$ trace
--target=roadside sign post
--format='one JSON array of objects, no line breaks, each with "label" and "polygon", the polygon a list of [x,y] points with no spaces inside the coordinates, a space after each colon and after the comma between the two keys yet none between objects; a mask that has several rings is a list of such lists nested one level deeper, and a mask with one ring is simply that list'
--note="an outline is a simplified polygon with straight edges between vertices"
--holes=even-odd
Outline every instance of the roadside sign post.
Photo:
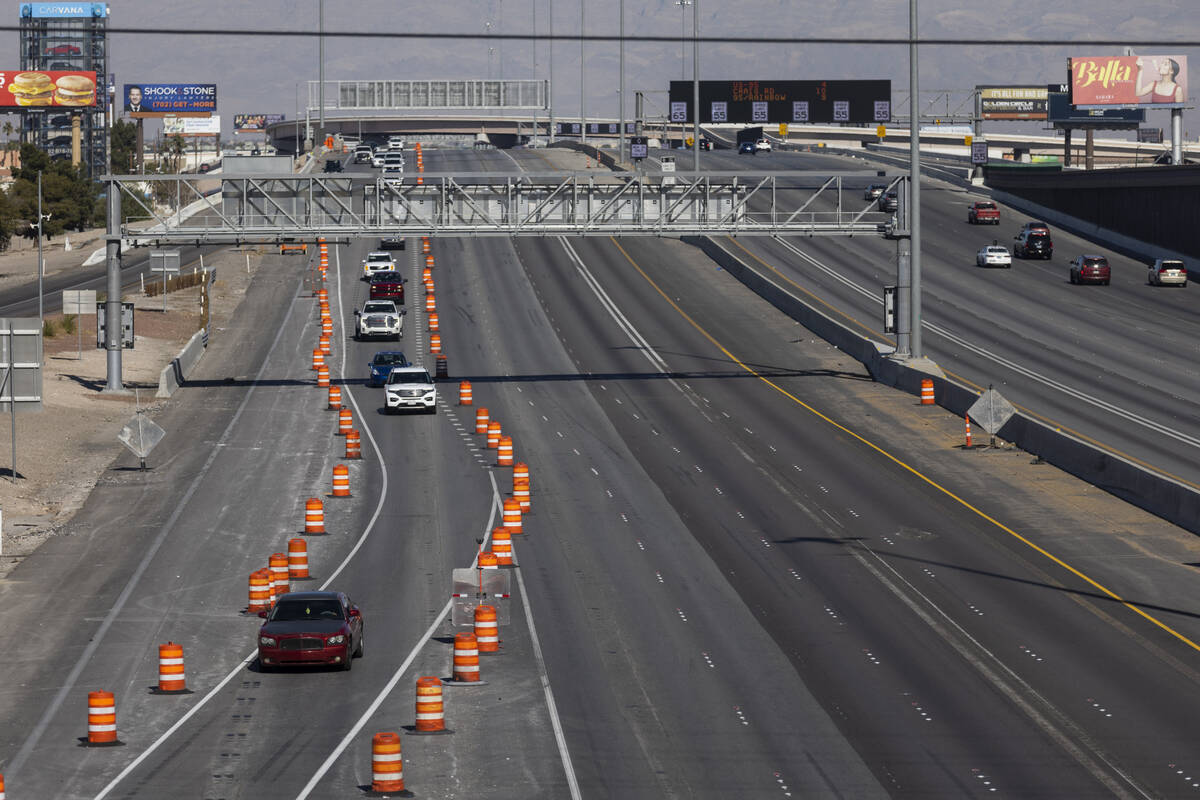
[{"label": "roadside sign post", "polygon": [[95,313],[97,302],[97,290],[62,290],[62,314],[76,316],[77,342],[77,360],[81,360],[81,326],[78,320],[82,315]]},{"label": "roadside sign post", "polygon": [[177,276],[180,271],[180,253],[177,249],[173,251],[151,251],[149,255],[150,265],[149,269],[153,273],[157,272],[162,274],[163,278],[162,289],[163,293],[162,312],[166,312],[167,278],[168,274]]},{"label": "roadside sign post", "polygon": [[147,417],[139,409],[133,418],[124,425],[116,438],[138,457],[142,471],[146,470],[146,458],[165,435],[165,430]]}]

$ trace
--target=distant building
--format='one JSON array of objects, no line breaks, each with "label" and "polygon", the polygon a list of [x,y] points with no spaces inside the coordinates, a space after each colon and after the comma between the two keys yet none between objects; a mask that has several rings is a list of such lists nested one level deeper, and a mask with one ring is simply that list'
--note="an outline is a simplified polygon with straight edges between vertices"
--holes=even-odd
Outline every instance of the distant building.
[{"label": "distant building", "polygon": [[108,172],[106,161],[108,129],[106,122],[107,87],[108,83],[106,34],[108,9],[104,2],[27,2],[19,5],[20,70],[25,71],[84,71],[97,73],[95,106],[39,105],[22,109],[21,142],[32,144],[45,151],[53,159],[71,159],[72,114],[79,114],[81,123],[81,163],[95,179]]}]

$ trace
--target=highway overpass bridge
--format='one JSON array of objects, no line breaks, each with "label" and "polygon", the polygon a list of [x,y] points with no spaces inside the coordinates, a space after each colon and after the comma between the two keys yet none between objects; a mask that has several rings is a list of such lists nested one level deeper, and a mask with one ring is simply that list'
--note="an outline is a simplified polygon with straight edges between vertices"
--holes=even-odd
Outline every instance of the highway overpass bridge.
[{"label": "highway overpass bridge", "polygon": [[[390,134],[469,140],[483,133],[494,147],[506,148],[525,143],[534,137],[550,138],[550,123],[547,117],[528,114],[496,116],[440,114],[398,115],[343,115],[326,117],[326,128],[333,133],[377,139]],[[988,131],[985,136],[995,158],[995,151],[1055,155],[1061,155],[1064,147],[1064,137]],[[786,142],[879,143],[875,128],[815,125],[792,125]],[[1170,144],[1158,145],[1098,137],[1094,141],[1095,155],[1102,161],[1148,161],[1170,149]],[[295,152],[298,135],[303,140],[304,125],[298,121],[284,121],[267,127],[269,143],[283,152]],[[599,131],[588,132],[588,139],[600,144],[617,142],[619,120],[599,117],[587,121],[598,125]],[[962,147],[966,154],[962,133],[938,133],[922,132],[921,144],[932,147]],[[708,126],[703,130],[721,145],[735,143],[737,130],[745,126]],[[645,123],[646,135],[679,138],[680,128],[656,120]],[[889,143],[908,143],[908,130],[888,127],[885,141]],[[1185,158],[1200,161],[1200,143],[1184,144]],[[555,121],[567,124],[578,123],[578,118],[556,116]],[[1073,152],[1082,153],[1082,143],[1077,137]]]}]

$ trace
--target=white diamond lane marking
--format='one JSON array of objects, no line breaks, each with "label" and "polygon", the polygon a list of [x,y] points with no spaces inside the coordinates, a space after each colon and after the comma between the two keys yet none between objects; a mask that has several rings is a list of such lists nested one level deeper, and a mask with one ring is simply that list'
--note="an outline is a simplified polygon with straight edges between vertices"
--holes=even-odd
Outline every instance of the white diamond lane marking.
[{"label": "white diamond lane marking", "polygon": [[611,489],[605,489],[605,493],[611,500],[614,496],[612,492]]},{"label": "white diamond lane marking", "polygon": [[990,792],[997,792],[997,787],[993,786],[991,778],[980,770],[976,768],[972,768],[972,774]]},{"label": "white diamond lane marking", "polygon": [[541,415],[543,420],[543,421],[548,422],[548,419],[545,415]]},{"label": "white diamond lane marking", "polygon": [[967,604],[970,611],[978,616],[984,616],[984,612],[980,609],[972,604]]},{"label": "white diamond lane marking", "polygon": [[726,412],[722,411],[721,413],[723,417],[727,418],[728,419],[732,417]]},{"label": "white diamond lane marking", "polygon": [[802,468],[795,464],[792,464],[793,468],[797,471],[803,472]]},{"label": "white diamond lane marking", "polygon": [[660,435],[658,431],[657,430],[652,428],[651,431],[652,435],[658,436],[659,435]]},{"label": "white diamond lane marking", "polygon": [[580,455],[580,453],[577,448],[572,448],[572,450],[576,456]]},{"label": "white diamond lane marking", "polygon": [[743,725],[748,726],[748,721],[739,706],[734,706],[734,711],[739,720]]},{"label": "white diamond lane marking", "polygon": [[607,389],[605,385],[601,384],[599,388],[602,390],[607,391]]},{"label": "white diamond lane marking", "polygon": [[672,450],[677,454],[679,454],[682,452],[676,447],[672,446]]},{"label": "white diamond lane marking", "polygon": [[1109,718],[1113,716],[1111,712],[1097,701],[1092,698],[1087,698],[1087,702],[1098,712]]},{"label": "white diamond lane marking", "polygon": [[532,400],[528,400],[528,405],[532,407],[533,405],[534,407],[534,403]]},{"label": "white diamond lane marking", "polygon": [[665,583],[663,578],[661,574],[661,572],[657,571],[655,573],[657,579],[660,584],[664,584]]},{"label": "white diamond lane marking", "polygon": [[799,573],[793,568],[789,568],[789,572],[795,580],[799,581],[803,580]]},{"label": "white diamond lane marking", "polygon": [[839,619],[837,614],[833,608],[825,605],[824,609],[829,616],[834,620],[838,620]]},{"label": "white diamond lane marking", "polygon": [[615,402],[618,404],[623,404],[620,398],[614,398]]},{"label": "white diamond lane marking", "polygon": [[639,420],[641,419],[639,415],[635,413],[632,414],[632,415],[635,420]]},{"label": "white diamond lane marking", "polygon": [[677,608],[677,612],[679,616],[684,623],[687,623],[687,617],[681,609]]},{"label": "white diamond lane marking", "polygon": [[643,543],[639,540],[636,542],[639,548],[640,549],[644,551],[645,547]]},{"label": "white diamond lane marking", "polygon": [[765,547],[770,548],[771,544],[767,539],[760,537],[760,540]]},{"label": "white diamond lane marking", "polygon": [[870,650],[864,649],[863,651],[867,659],[872,663],[877,666],[881,665],[881,662],[879,660]]},{"label": "white diamond lane marking", "polygon": [[743,430],[747,433],[751,435],[753,435],[753,430],[747,427],[743,427]]},{"label": "white diamond lane marking", "polygon": [[848,513],[852,516],[856,518],[859,518],[859,514],[853,509],[848,509]]},{"label": "white diamond lane marking", "polygon": [[932,578],[935,578],[936,576],[934,572],[928,568],[923,568],[923,572]]},{"label": "white diamond lane marking", "polygon": [[694,465],[694,469],[699,473],[703,473],[703,469],[698,465]]},{"label": "white diamond lane marking", "polygon": [[779,451],[772,445],[768,445],[770,451],[774,453]]},{"label": "white diamond lane marking", "polygon": [[885,543],[889,545],[894,546],[894,542],[891,538],[887,536],[883,536],[882,539]]},{"label": "white diamond lane marking", "polygon": [[723,495],[723,493],[720,487],[714,487],[714,491],[719,495]]},{"label": "white diamond lane marking", "polygon": [[564,438],[564,436],[561,431],[556,431],[556,435],[560,438]]},{"label": "white diamond lane marking", "polygon": [[1021,644],[1020,650],[1030,657],[1039,662],[1042,662],[1044,659],[1031,649]]},{"label": "white diamond lane marking", "polygon": [[702,652],[702,656],[707,664],[710,668],[715,669],[715,665],[707,652]]},{"label": "white diamond lane marking", "polygon": [[735,512],[739,518],[744,520],[745,518],[743,512],[739,511]]},{"label": "white diamond lane marking", "polygon": [[[621,513],[620,516],[623,522],[628,523],[628,519],[625,513]],[[639,545],[641,544],[639,541]]]},{"label": "white diamond lane marking", "polygon": [[599,474],[597,470],[593,467],[589,467],[590,471],[596,476],[600,475]]},{"label": "white diamond lane marking", "polygon": [[819,489],[824,493],[829,493],[829,489],[823,485],[819,485]]}]

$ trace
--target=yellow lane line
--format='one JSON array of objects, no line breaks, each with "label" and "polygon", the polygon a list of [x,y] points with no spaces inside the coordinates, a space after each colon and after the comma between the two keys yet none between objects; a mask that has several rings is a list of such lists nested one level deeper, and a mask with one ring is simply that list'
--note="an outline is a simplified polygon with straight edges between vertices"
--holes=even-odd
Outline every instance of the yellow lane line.
[{"label": "yellow lane line", "polygon": [[644,271],[615,238],[609,237],[612,243],[643,278],[675,311],[716,348],[745,371],[820,419],[873,450],[899,467],[1024,544],[1062,568],[1195,650],[1200,652],[1200,645],[1154,616],[1148,613],[1019,533],[1015,531],[889,452],[811,406],[739,359],[692,318]]},{"label": "yellow lane line", "polygon": [[[1200,491],[1200,484],[1165,470],[1138,457],[1127,453],[1022,405],[1014,404],[1015,408],[1028,416],[1056,429],[1063,431],[1103,450],[1184,485]],[[728,241],[790,286],[849,322],[858,329],[865,332],[868,338],[884,342],[895,347],[895,342],[885,336],[880,335],[854,317],[838,309],[797,283],[736,240],[726,237]],[[972,388],[981,394],[985,388],[965,377],[943,369],[947,376]]]}]

